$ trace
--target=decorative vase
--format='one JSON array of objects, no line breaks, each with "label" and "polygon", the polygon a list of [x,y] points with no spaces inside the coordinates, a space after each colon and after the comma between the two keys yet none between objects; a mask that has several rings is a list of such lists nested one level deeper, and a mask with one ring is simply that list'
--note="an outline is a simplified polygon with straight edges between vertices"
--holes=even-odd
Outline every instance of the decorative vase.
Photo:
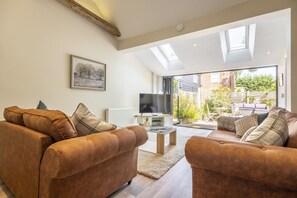
[{"label": "decorative vase", "polygon": [[150,122],[145,121],[143,125],[145,127],[150,127]]}]

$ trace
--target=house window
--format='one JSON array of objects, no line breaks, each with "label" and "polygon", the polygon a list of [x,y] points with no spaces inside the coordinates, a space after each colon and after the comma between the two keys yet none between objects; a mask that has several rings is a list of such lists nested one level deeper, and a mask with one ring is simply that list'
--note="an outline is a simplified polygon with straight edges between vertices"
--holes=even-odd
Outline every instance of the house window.
[{"label": "house window", "polygon": [[198,75],[193,75],[193,82],[197,84],[198,84]]},{"label": "house window", "polygon": [[211,73],[211,83],[219,83],[220,81],[220,73]]},{"label": "house window", "polygon": [[248,30],[247,32],[248,26],[242,26],[236,28],[225,30],[228,32],[226,32],[228,51],[234,51],[243,49],[247,49],[248,37]]}]

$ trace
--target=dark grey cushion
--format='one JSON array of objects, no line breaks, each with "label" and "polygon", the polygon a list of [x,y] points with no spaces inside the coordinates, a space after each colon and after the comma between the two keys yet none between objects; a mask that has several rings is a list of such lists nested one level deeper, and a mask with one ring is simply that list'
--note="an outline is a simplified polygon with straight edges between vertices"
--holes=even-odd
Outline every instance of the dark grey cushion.
[{"label": "dark grey cushion", "polygon": [[227,116],[220,116],[219,118],[218,116],[217,123],[217,129],[220,130],[225,130],[234,132],[236,131],[234,121],[235,121],[242,118],[243,117]]},{"label": "dark grey cushion", "polygon": [[269,113],[268,112],[266,113],[258,113],[257,116],[257,120],[259,125],[267,118]]},{"label": "dark grey cushion", "polygon": [[39,105],[38,103],[37,109],[47,109],[47,106],[41,101],[39,101]]}]

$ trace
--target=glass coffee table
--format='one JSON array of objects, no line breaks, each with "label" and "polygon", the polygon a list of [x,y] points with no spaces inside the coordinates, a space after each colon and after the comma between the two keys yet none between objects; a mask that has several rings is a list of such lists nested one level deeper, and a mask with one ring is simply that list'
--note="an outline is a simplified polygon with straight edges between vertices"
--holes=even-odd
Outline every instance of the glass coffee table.
[{"label": "glass coffee table", "polygon": [[[164,154],[174,147],[176,144],[176,128],[172,127],[163,127],[165,128],[157,127],[150,127],[152,128],[147,128],[147,131],[150,133],[155,133],[157,134],[156,145],[156,153],[160,154]],[[165,136],[168,135],[169,135],[169,144],[165,145]]]}]

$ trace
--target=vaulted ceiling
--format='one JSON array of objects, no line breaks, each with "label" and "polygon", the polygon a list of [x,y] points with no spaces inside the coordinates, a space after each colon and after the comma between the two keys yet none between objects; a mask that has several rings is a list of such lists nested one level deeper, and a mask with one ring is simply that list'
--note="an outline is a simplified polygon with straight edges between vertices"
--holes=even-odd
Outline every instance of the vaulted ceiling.
[{"label": "vaulted ceiling", "polygon": [[[198,31],[190,36],[183,36],[154,44],[145,48],[136,50],[132,52],[146,65],[155,73],[162,76],[209,72],[212,71],[219,71],[244,68],[264,66],[272,66],[277,65],[280,63],[282,56],[286,55],[287,44],[289,40],[288,36],[290,20],[289,19],[289,15],[285,12],[279,12],[246,20],[224,25],[207,31],[202,34]],[[223,56],[220,37],[219,33],[230,28],[251,24],[256,24],[255,40],[253,57],[251,60],[241,61],[225,62]],[[165,69],[161,63],[155,56],[150,49],[151,47],[160,45],[165,43],[170,43],[181,63],[182,67],[176,68],[173,67]]]},{"label": "vaulted ceiling", "polygon": [[124,39],[155,31],[167,27],[195,19],[235,5],[246,1],[248,0],[175,0],[74,0],[83,5],[117,27],[121,33],[120,39]]},{"label": "vaulted ceiling", "polygon": [[[277,65],[281,57],[285,55],[285,50],[289,41],[288,35],[290,24],[290,15],[285,11],[278,11],[278,12],[239,21],[215,27],[203,32],[199,31],[168,39],[155,42],[128,51],[133,54],[154,73],[163,76],[205,72],[226,70],[236,68]],[[76,0],[75,1],[113,25],[117,27],[121,33],[121,37],[117,38],[121,41],[129,40],[145,34],[153,34],[159,30],[187,22],[248,1],[247,0],[160,0]],[[240,61],[229,63],[225,63],[223,58],[219,32],[224,31],[227,29],[249,24],[256,24],[255,45],[254,50],[253,59],[248,61]],[[150,48],[166,43],[170,43],[181,63],[180,67],[165,68],[152,52]]]}]

